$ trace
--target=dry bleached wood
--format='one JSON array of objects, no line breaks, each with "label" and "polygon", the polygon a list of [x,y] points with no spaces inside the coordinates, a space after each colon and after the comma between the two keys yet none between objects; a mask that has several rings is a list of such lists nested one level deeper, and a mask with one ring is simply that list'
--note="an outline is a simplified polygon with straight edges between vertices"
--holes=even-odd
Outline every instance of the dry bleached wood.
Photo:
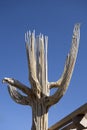
[{"label": "dry bleached wood", "polygon": [[65,93],[69,85],[70,81],[73,71],[76,60],[78,50],[80,37],[80,24],[76,24],[74,28],[72,41],[72,45],[69,53],[66,60],[65,64],[64,71],[60,79],[56,82],[49,83],[49,88],[53,88],[58,87],[58,90],[54,93],[55,94],[46,98],[47,102],[47,104],[49,107],[54,104],[58,102]]},{"label": "dry bleached wood", "polygon": [[[53,105],[59,101],[65,93],[69,85],[70,81],[73,71],[77,55],[79,45],[80,33],[80,24],[76,24],[74,28],[73,36],[72,41],[72,45],[69,53],[67,57],[63,73],[61,77],[57,82],[53,82],[49,83],[48,80],[48,73],[47,56],[48,38],[47,36],[44,37],[41,33],[39,36],[35,37],[35,30],[33,33],[29,32],[28,31],[25,35],[26,48],[28,64],[29,72],[29,79],[31,84],[31,88],[30,88],[25,85],[21,83],[17,80],[10,78],[4,78],[3,81],[7,83],[9,87],[8,88],[10,95],[14,101],[20,104],[24,105],[28,105],[32,107],[32,130],[47,130],[48,128],[48,109]],[[50,94],[50,89],[52,89],[53,88],[58,88],[56,92],[51,96],[49,96]]]},{"label": "dry bleached wood", "polygon": [[[2,82],[5,83],[10,84],[8,86],[8,90],[10,95],[15,102],[23,105],[31,105],[31,103],[33,99],[34,95],[31,89],[26,86],[18,81],[19,80],[16,80],[12,78],[4,78]],[[22,95],[19,91],[18,93],[18,90],[22,91],[23,93],[27,95],[27,96]]]}]

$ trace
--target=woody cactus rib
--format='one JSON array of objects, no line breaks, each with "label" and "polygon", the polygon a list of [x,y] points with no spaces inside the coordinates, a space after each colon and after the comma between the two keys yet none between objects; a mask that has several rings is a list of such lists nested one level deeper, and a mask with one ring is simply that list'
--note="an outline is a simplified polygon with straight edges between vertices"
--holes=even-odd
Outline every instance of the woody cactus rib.
[{"label": "woody cactus rib", "polygon": [[17,103],[23,105],[30,105],[31,107],[31,99],[28,98],[28,96],[24,96],[19,93],[17,89],[13,86],[9,85],[8,88],[9,93],[12,99]]},{"label": "woody cactus rib", "polygon": [[[28,87],[17,80],[16,80],[12,78],[4,78],[3,80],[3,84],[4,82],[8,84],[8,90],[10,95],[15,102],[23,105],[27,105],[31,106],[32,110],[32,130],[47,130],[48,128],[48,111],[51,106],[55,104],[62,98],[66,91],[69,85],[70,81],[74,68],[76,60],[79,45],[80,35],[80,24],[76,24],[74,28],[72,40],[72,45],[69,53],[66,60],[63,73],[59,80],[55,82],[48,82],[48,74],[47,55],[48,41],[48,37],[46,36],[44,37],[41,33],[39,36],[35,37],[35,32],[34,30],[32,34],[30,31],[25,34],[26,50],[28,63],[29,73],[29,78],[31,86],[31,88]],[[52,95],[50,95],[50,90],[54,88],[57,88],[57,91]]]}]

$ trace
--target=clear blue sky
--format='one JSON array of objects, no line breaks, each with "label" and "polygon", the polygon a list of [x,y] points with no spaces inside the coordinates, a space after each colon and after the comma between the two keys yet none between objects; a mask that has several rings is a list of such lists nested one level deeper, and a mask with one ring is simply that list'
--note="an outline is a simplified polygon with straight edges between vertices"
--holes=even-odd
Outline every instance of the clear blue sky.
[{"label": "clear blue sky", "polygon": [[28,73],[26,53],[25,46],[24,35],[27,30],[31,30],[35,29],[37,36],[40,32],[49,37],[48,56],[49,77],[49,81],[56,81],[60,76],[63,70],[64,65],[67,54],[71,45],[72,35],[74,24],[80,22],[81,24],[81,37],[79,51],[76,64],[71,82],[68,90],[65,95],[60,101],[60,102],[52,107],[49,112],[49,126],[50,126],[83,104],[87,102],[87,57],[86,59],[87,53],[87,0],[0,0],[0,130],[30,130],[31,128],[32,115],[31,114],[31,108],[27,106],[23,106],[15,103],[10,97],[8,93],[6,85],[2,84],[1,81],[4,77],[13,77],[19,80],[27,85],[29,84],[28,77]]}]

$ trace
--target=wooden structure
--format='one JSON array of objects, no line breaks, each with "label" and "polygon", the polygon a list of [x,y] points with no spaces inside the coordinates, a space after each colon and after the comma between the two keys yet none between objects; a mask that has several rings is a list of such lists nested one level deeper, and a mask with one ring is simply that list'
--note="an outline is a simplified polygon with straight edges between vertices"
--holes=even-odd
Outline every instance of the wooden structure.
[{"label": "wooden structure", "polygon": [[49,130],[87,130],[87,103],[85,104],[70,114],[58,122],[48,129]]},{"label": "wooden structure", "polygon": [[[35,32],[31,33],[32,32],[27,32],[25,35],[26,49],[28,62],[29,74],[29,79],[31,86],[31,87],[25,85],[20,82],[19,81],[12,78],[4,78],[3,81],[4,82],[8,84],[8,90],[10,95],[15,102],[24,105],[29,105],[32,109],[32,130],[47,130],[48,128],[48,111],[51,106],[55,104],[62,98],[66,91],[69,85],[70,81],[73,71],[76,60],[79,45],[80,33],[80,24],[76,24],[74,28],[72,40],[72,45],[69,53],[66,60],[63,73],[58,81],[54,82],[48,82],[48,74],[47,55],[48,37],[46,36],[44,37],[41,33],[39,36],[35,37]],[[54,89],[52,88],[57,88],[56,92],[52,95],[50,95],[50,89]],[[24,94],[24,95],[20,92],[21,90]]]}]

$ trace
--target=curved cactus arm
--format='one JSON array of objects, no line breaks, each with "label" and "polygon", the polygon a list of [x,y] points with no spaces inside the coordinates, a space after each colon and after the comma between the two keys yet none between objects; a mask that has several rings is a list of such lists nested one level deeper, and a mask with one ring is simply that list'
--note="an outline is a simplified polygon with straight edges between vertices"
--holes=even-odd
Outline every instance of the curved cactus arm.
[{"label": "curved cactus arm", "polygon": [[46,100],[48,107],[49,107],[58,102],[65,93],[69,85],[70,81],[74,68],[74,67],[76,60],[78,50],[80,37],[80,24],[76,24],[74,28],[72,41],[72,45],[70,51],[70,52],[67,57],[63,73],[61,77],[57,82],[49,84],[49,88],[53,88],[58,87],[57,91],[51,96],[47,97],[46,96]]},{"label": "curved cactus arm", "polygon": [[16,103],[23,105],[30,105],[30,107],[32,102],[31,99],[28,98],[28,96],[24,96],[20,94],[22,93],[18,92],[17,88],[13,87],[15,86],[9,85],[8,86],[8,90],[11,97]]}]

